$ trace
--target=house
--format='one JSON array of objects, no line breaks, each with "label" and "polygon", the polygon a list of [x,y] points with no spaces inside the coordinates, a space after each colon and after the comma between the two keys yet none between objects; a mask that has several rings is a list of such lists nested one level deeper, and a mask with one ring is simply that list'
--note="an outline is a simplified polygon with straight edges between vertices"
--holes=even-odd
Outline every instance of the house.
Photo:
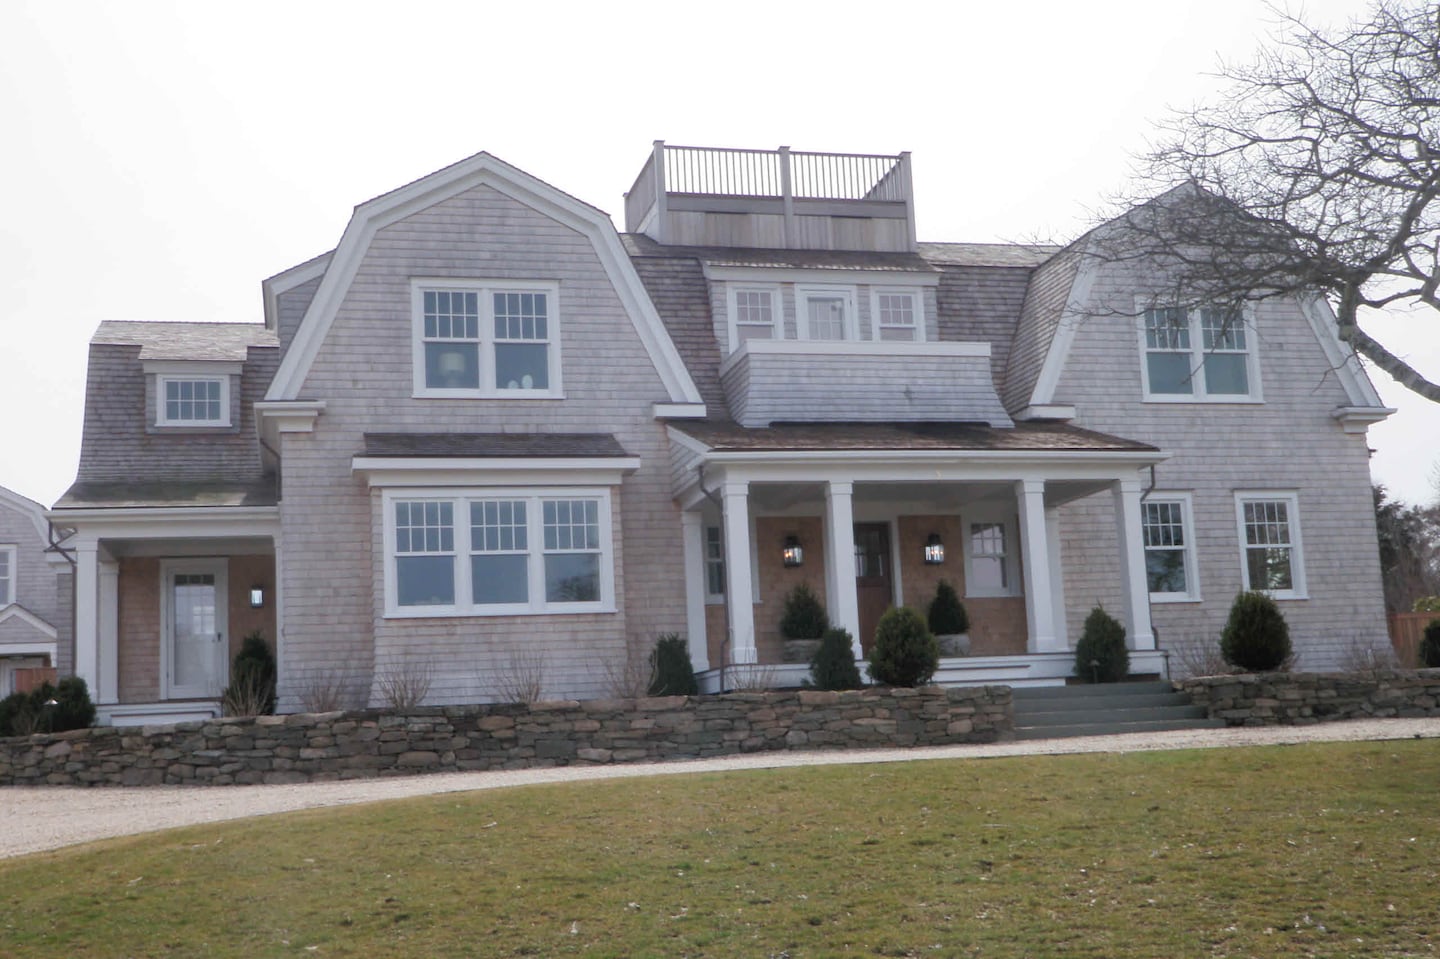
[{"label": "house", "polygon": [[65,536],[53,535],[42,505],[0,486],[0,699],[18,691],[26,691],[38,680],[50,677],[50,669],[66,673],[72,670],[71,620],[73,577],[69,561],[53,545]]},{"label": "house", "polygon": [[806,665],[786,662],[776,623],[785,593],[808,582],[865,655],[879,613],[896,602],[924,609],[942,577],[957,585],[972,617],[970,655],[942,662],[941,682],[1063,683],[1083,616],[1099,602],[1125,623],[1135,672],[1168,674],[1176,645],[1216,636],[1237,590],[1263,587],[1281,602],[1307,668],[1332,667],[1353,644],[1385,641],[1364,429],[1387,413],[1321,302],[1263,301],[1237,323],[1156,301],[1156,280],[1137,265],[1087,255],[1087,248],[917,242],[909,157],[684,148],[657,143],[625,200],[625,235],[598,209],[483,152],[359,205],[335,249],[265,280],[263,324],[104,323],[92,340],[83,449],[76,483],[51,513],[76,532],[76,672],[89,679],[104,717],[118,723],[213,714],[240,636],[258,629],[276,646],[282,712],[325,703],[383,705],[386,678],[425,673],[430,704],[496,700],[519,678],[536,682],[548,697],[604,698],[664,632],[685,634],[704,689],[800,681]]}]

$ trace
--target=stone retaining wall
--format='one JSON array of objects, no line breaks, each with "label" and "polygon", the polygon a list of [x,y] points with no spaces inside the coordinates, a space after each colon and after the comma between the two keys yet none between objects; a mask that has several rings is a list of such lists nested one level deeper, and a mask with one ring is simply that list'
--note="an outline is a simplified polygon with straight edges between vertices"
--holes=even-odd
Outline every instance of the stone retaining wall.
[{"label": "stone retaining wall", "polygon": [[418,708],[403,714],[356,712],[235,718],[142,728],[100,727],[63,733],[0,740],[0,785],[115,785],[291,783],[425,773],[698,758],[759,751],[866,748],[991,742],[1013,738],[1011,690],[1003,686],[961,688],[871,689],[850,692],[790,691],[603,701]]},{"label": "stone retaining wall", "polygon": [[1440,716],[1440,669],[1395,671],[1381,670],[1360,674],[1273,673],[1188,679],[1176,683],[1177,689],[1189,693],[1194,704],[1206,707],[1209,717],[1223,719],[1231,726],[1300,725],[1349,719]]}]

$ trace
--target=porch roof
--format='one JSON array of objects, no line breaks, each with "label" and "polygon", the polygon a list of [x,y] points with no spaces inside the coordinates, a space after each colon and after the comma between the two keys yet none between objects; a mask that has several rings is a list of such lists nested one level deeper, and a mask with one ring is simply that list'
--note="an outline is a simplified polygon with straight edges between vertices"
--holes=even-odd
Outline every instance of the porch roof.
[{"label": "porch roof", "polygon": [[748,429],[729,422],[699,421],[672,421],[669,427],[703,444],[713,452],[769,452],[939,450],[1012,452],[1018,451],[1091,452],[1161,452],[1156,446],[1058,422],[1020,422],[1009,428],[955,422],[879,423],[782,423],[763,428]]},{"label": "porch roof", "polygon": [[128,482],[87,481],[74,484],[54,506],[54,510],[216,507],[269,507],[278,504],[278,491],[274,477],[267,477],[259,480],[234,482],[230,481],[196,480]]},{"label": "porch roof", "polygon": [[606,433],[492,433],[364,433],[364,456],[387,458],[591,458],[625,457],[630,456],[613,435]]}]

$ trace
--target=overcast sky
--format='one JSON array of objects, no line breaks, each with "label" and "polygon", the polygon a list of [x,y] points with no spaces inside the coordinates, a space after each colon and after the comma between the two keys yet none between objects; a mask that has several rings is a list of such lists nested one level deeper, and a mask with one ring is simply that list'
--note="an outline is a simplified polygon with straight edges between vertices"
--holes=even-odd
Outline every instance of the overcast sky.
[{"label": "overcast sky", "polygon": [[[1255,0],[984,3],[506,3],[193,3],[0,0],[0,485],[50,505],[73,481],[79,448],[87,342],[102,319],[260,322],[260,280],[335,246],[354,205],[483,149],[615,215],[652,143],[882,153],[913,151],[920,238],[959,241],[1066,240],[1089,226],[1107,198],[1125,189],[1134,156],[1167,109],[1213,95],[1218,58],[1247,59],[1275,24]],[[1370,432],[1374,476],[1408,501],[1432,500],[1440,410],[1376,376],[1383,399],[1401,413]],[[1425,315],[1378,329],[1391,348],[1440,377],[1440,322]],[[1363,4],[1316,0],[1305,6],[1312,21],[1344,20]]]}]

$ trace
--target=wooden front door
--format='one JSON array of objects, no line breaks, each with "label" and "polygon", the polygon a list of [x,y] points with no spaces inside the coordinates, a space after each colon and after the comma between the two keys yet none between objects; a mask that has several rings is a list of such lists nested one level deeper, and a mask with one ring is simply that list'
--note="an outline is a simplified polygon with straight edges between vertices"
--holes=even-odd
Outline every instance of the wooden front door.
[{"label": "wooden front door", "polygon": [[861,523],[854,526],[856,585],[861,645],[867,656],[874,642],[876,627],[882,614],[893,605],[893,582],[888,523]]}]

